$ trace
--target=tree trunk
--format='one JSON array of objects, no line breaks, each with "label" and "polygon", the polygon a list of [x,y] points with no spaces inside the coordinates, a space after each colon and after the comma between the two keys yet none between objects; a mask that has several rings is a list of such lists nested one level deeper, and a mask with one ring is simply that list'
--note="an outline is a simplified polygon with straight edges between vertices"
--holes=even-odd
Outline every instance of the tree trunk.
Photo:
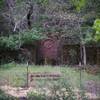
[{"label": "tree trunk", "polygon": [[82,46],[80,43],[80,56],[79,65],[80,67],[83,63],[83,59],[82,61],[83,57],[83,55],[82,51],[83,53]]},{"label": "tree trunk", "polygon": [[100,51],[98,47],[97,49],[97,65],[99,65],[100,67]]},{"label": "tree trunk", "polygon": [[29,68],[29,63],[27,61],[27,84],[26,84],[28,89],[29,86],[29,71],[28,66]]},{"label": "tree trunk", "polygon": [[86,65],[86,49],[85,45],[82,46],[83,50],[83,64]]},{"label": "tree trunk", "polygon": [[33,12],[33,6],[34,5],[30,4],[29,11],[27,15],[27,24],[29,29],[31,29],[31,24],[32,26],[31,20],[31,16]]}]

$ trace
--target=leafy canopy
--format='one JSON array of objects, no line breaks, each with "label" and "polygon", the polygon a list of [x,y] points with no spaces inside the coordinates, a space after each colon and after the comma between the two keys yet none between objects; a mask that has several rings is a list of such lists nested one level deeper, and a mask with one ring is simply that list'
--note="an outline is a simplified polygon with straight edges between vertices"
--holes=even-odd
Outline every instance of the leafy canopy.
[{"label": "leafy canopy", "polygon": [[88,26],[84,27],[81,27],[82,35],[80,33],[81,36],[80,37],[82,44],[87,44],[95,41],[93,39],[93,35],[94,29],[93,31],[92,27]]},{"label": "leafy canopy", "polygon": [[93,29],[96,31],[95,38],[96,41],[100,41],[100,19],[96,19],[93,26]]},{"label": "leafy canopy", "polygon": [[80,11],[83,7],[84,9],[84,7],[86,4],[86,0],[72,0],[72,2],[76,8],[77,11]]}]

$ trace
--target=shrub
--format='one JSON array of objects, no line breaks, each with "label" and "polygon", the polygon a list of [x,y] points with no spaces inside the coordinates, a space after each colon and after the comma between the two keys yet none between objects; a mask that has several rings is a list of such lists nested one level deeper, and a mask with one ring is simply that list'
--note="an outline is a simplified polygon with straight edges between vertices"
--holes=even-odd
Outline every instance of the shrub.
[{"label": "shrub", "polygon": [[46,37],[41,33],[42,32],[35,30],[37,29],[34,29],[30,30],[17,34],[6,36],[1,36],[0,39],[0,48],[7,49],[8,48],[13,50],[17,49],[16,50],[20,48],[23,44],[27,44],[33,42],[37,40],[40,40]]}]

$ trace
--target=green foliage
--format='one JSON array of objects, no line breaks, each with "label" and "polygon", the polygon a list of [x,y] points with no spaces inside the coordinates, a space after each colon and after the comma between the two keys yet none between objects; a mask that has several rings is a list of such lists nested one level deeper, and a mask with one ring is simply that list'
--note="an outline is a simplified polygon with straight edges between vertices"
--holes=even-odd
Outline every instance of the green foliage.
[{"label": "green foliage", "polygon": [[26,44],[29,43],[33,42],[35,40],[39,40],[45,37],[38,31],[36,30],[30,30],[22,33],[11,35],[7,36],[9,37],[1,36],[0,39],[0,47],[5,48],[16,49],[20,48],[20,46],[26,43]]},{"label": "green foliage", "polygon": [[80,36],[80,37],[82,44],[86,44],[94,41],[93,38],[93,31],[92,27],[88,26],[84,27],[83,26],[81,30],[82,32],[82,36]]},{"label": "green foliage", "polygon": [[87,8],[86,6],[87,11],[89,8],[91,11],[91,7],[93,11],[95,11],[97,17],[100,18],[100,0],[87,0],[87,6],[86,4]]},{"label": "green foliage", "polygon": [[47,5],[48,4],[48,0],[38,0],[38,2],[42,3],[40,4]]},{"label": "green foliage", "polygon": [[89,10],[92,11],[94,11],[95,12],[97,17],[100,18],[100,0],[71,0],[73,4],[76,8],[76,9],[79,13],[82,9],[84,13],[84,10],[86,14],[87,10],[89,14]]},{"label": "green foliage", "polygon": [[0,0],[0,8],[2,8],[4,3],[4,0]]},{"label": "green foliage", "polygon": [[100,41],[100,19],[96,19],[93,26],[93,29],[96,31],[95,38],[96,41]]},{"label": "green foliage", "polygon": [[49,0],[34,0],[32,1],[45,6],[48,4]]},{"label": "green foliage", "polygon": [[94,23],[94,24],[93,28],[97,31],[100,32],[100,19],[96,19]]},{"label": "green foliage", "polygon": [[72,2],[76,8],[77,11],[80,11],[86,4],[86,0],[72,0]]}]

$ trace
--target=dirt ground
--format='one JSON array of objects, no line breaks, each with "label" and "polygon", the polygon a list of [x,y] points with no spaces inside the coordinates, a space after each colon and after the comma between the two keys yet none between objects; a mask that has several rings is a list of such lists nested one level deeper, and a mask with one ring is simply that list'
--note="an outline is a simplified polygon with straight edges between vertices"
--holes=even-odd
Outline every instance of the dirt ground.
[{"label": "dirt ground", "polygon": [[[0,90],[1,88],[5,93],[18,98],[26,98],[28,92],[32,92],[31,91],[35,93],[38,93],[37,89],[34,87],[25,88],[17,87],[13,87],[5,85],[6,86],[0,86]],[[88,100],[95,100],[93,99],[99,100],[100,100],[100,99],[98,99],[97,95],[94,93],[90,91],[89,91],[87,92],[86,93],[86,97],[87,95],[90,99]],[[76,89],[74,91],[77,96],[79,97],[78,92],[79,94],[79,90],[77,89]],[[48,91],[48,90],[47,89],[47,91]],[[79,100],[80,100],[80,99],[79,98]]]}]

